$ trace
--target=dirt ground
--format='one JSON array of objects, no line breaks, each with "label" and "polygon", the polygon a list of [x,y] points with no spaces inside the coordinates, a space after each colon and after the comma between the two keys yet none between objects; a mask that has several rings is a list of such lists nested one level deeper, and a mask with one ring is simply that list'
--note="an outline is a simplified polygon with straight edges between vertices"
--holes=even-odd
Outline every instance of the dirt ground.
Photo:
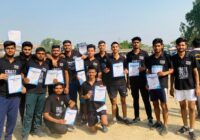
[{"label": "dirt ground", "polygon": [[[159,139],[166,140],[183,140],[188,139],[187,135],[176,135],[175,132],[178,129],[182,126],[182,120],[180,114],[179,104],[173,98],[169,96],[168,99],[169,114],[168,133],[166,136],[160,136],[158,132],[155,130],[150,130],[147,124],[147,118],[145,112],[144,106],[142,101],[140,97],[140,112],[141,122],[138,123],[134,125],[127,125],[120,123],[115,124],[113,125],[109,125],[108,129],[109,129],[107,133],[103,133],[99,130],[96,134],[90,134],[88,130],[87,126],[76,126],[75,130],[72,132],[68,132],[64,135],[61,136],[57,135],[49,135],[45,137],[40,138],[36,136],[29,136],[29,140],[49,140],[53,139],[66,140],[66,139],[71,140],[121,140],[129,140],[133,139],[140,140],[161,140]],[[127,98],[127,107],[128,117],[129,119],[133,119],[133,107],[132,102],[133,104],[132,98],[130,92]],[[13,139],[16,140],[21,140],[21,126],[20,119],[18,119],[14,134],[13,135]],[[200,120],[196,120],[196,127],[195,131],[198,138],[196,139],[200,140]],[[108,114],[110,120],[111,114],[111,106],[109,100],[107,100]],[[121,114],[121,106],[119,102],[120,112]],[[155,116],[153,112],[153,114],[155,120]]]}]

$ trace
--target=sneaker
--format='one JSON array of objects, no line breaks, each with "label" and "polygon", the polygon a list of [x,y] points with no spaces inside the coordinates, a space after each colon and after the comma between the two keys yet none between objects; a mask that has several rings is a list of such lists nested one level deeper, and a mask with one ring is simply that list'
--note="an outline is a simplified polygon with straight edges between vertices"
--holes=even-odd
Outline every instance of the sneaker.
[{"label": "sneaker", "polygon": [[160,131],[160,135],[164,136],[165,135],[168,133],[167,127],[163,125],[162,126]]},{"label": "sneaker", "polygon": [[104,125],[103,125],[101,130],[103,130],[101,131],[105,133],[108,132],[108,128]]},{"label": "sneaker", "polygon": [[152,125],[152,129],[153,128],[157,129],[162,128],[162,123],[160,122],[156,122]]},{"label": "sneaker", "polygon": [[152,127],[153,125],[153,119],[149,119],[148,122],[148,126]]},{"label": "sneaker", "polygon": [[117,123],[117,119],[115,118],[113,118],[111,122],[111,124],[116,124]]},{"label": "sneaker", "polygon": [[42,128],[39,128],[35,130],[32,132],[32,135],[37,135],[39,137],[43,137],[47,136],[46,133],[45,133],[40,129]]},{"label": "sneaker", "polygon": [[69,132],[73,132],[75,130],[74,126],[68,126],[67,129]]},{"label": "sneaker", "polygon": [[117,121],[123,122],[124,120],[121,116],[117,115],[116,116]]},{"label": "sneaker", "polygon": [[192,140],[196,140],[196,136],[194,132],[189,132],[189,139]]},{"label": "sneaker", "polygon": [[183,126],[178,130],[177,130],[176,134],[183,134],[189,131],[189,128],[187,128],[184,126]]},{"label": "sneaker", "polygon": [[22,136],[22,140],[28,140],[29,135],[24,135],[26,136]]},{"label": "sneaker", "polygon": [[141,118],[137,117],[133,119],[132,123],[136,123],[140,121],[140,119]]},{"label": "sneaker", "polygon": [[128,125],[134,123],[132,121],[126,118],[127,119],[123,119],[123,122]]}]

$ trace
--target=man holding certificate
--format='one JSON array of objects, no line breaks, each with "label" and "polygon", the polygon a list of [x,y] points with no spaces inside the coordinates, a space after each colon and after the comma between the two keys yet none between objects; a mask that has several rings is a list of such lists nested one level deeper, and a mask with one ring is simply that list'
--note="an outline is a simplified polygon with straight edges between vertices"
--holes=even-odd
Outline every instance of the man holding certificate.
[{"label": "man holding certificate", "polygon": [[[54,79],[52,84],[48,86],[48,91],[50,95],[53,94],[53,84],[58,83],[56,82],[60,82],[64,84],[65,84],[65,88],[64,93],[67,94],[69,93],[69,79],[67,63],[66,59],[60,57],[61,52],[60,47],[59,45],[53,45],[52,47],[51,54],[52,58],[51,59],[47,59],[47,60],[49,63],[49,70],[53,70],[57,71],[57,77],[58,78]],[[60,76],[61,79],[57,79],[59,78],[59,74],[58,72],[61,71]],[[46,81],[49,81],[47,78]],[[60,80],[62,81],[59,81]]]},{"label": "man holding certificate", "polygon": [[[87,107],[87,115],[88,125],[90,128],[91,132],[97,132],[96,125],[98,122],[98,117],[100,117],[100,121],[102,126],[102,130],[103,132],[107,132],[108,131],[107,127],[108,123],[106,110],[105,99],[105,93],[106,88],[104,86],[104,88],[102,87],[103,85],[101,81],[96,81],[96,76],[97,74],[96,67],[95,67],[91,65],[91,66],[88,67],[88,73],[87,71],[88,79],[82,84],[81,91],[81,98],[85,99]],[[101,95],[98,95],[99,94]]]},{"label": "man holding certificate", "polygon": [[129,79],[131,88],[131,92],[133,100],[134,113],[135,117],[133,120],[133,123],[138,123],[136,122],[140,121],[139,107],[139,91],[141,94],[142,98],[145,108],[148,119],[148,124],[151,126],[153,123],[152,111],[151,106],[149,99],[149,94],[147,89],[146,88],[147,81],[146,80],[146,60],[148,56],[148,54],[146,51],[142,50],[141,49],[141,38],[139,37],[134,37],[133,39],[132,37],[132,42],[133,50],[128,53],[127,54],[126,56],[129,69]]},{"label": "man holding certificate", "polygon": [[[168,115],[167,98],[168,86],[168,75],[172,74],[173,72],[172,62],[171,61],[170,56],[164,53],[163,50],[164,47],[163,40],[159,38],[157,38],[152,41],[154,53],[148,59],[147,63],[148,73],[154,74],[158,74],[155,76],[158,76],[159,79],[158,83],[154,83],[154,85],[158,84],[160,88],[158,89],[151,89],[149,90],[150,94],[150,98],[153,103],[154,108],[155,112],[156,120],[157,120],[155,124],[153,124],[152,128],[157,128],[161,131],[159,131],[160,135],[165,135],[169,132],[167,131]],[[159,103],[162,109],[163,119],[163,124],[160,118],[160,110]],[[153,83],[148,83],[149,87]],[[160,100],[160,104],[159,102]]]},{"label": "man holding certificate", "polygon": [[26,107],[22,131],[22,139],[27,139],[30,132],[31,131],[32,121],[33,119],[33,130],[31,134],[41,136],[39,137],[46,135],[42,132],[41,128],[42,120],[42,114],[45,101],[46,91],[46,85],[44,84],[47,70],[50,68],[45,60],[45,58],[46,52],[44,48],[40,47],[36,49],[36,53],[35,54],[29,61],[26,67],[24,82],[27,89],[26,100],[26,104],[25,102]]},{"label": "man holding certificate", "polygon": [[[110,92],[110,81],[109,74],[104,72],[105,67],[106,69],[106,64],[109,58],[110,54],[109,55],[106,51],[106,42],[102,40],[101,39],[98,43],[99,53],[95,54],[95,58],[99,61],[100,65],[100,67],[102,74],[102,81],[105,86],[106,86],[108,93]],[[116,110],[117,110],[116,113],[116,119],[119,121],[123,120],[119,114],[119,110],[117,105]],[[110,100],[111,102],[111,99]]]},{"label": "man holding certificate", "polygon": [[109,97],[111,98],[112,104],[112,119],[114,124],[117,121],[116,116],[117,97],[117,93],[119,92],[121,99],[122,108],[123,118],[124,123],[128,124],[132,123],[128,120],[127,116],[126,97],[128,94],[127,95],[127,90],[126,83],[125,74],[128,74],[127,65],[126,67],[126,62],[125,58],[121,55],[119,53],[119,45],[116,41],[111,44],[112,54],[109,58],[104,71],[105,73],[109,73],[110,83],[110,90]]},{"label": "man holding certificate", "polygon": [[[171,89],[170,94],[175,97],[177,101],[179,101],[180,106],[183,125],[177,132],[177,134],[184,134],[189,132],[189,139],[194,140],[195,140],[197,136],[196,136],[194,132],[195,124],[195,112],[196,114],[195,107],[195,103],[197,99],[197,96],[200,96],[199,77],[199,75],[197,67],[197,63],[194,56],[189,52],[185,51],[187,50],[187,40],[183,38],[178,38],[176,41],[177,54],[173,56],[172,55],[172,60],[174,68],[174,72],[172,76],[171,85]],[[189,119],[189,125],[188,122],[188,117]]]},{"label": "man holding certificate", "polygon": [[[24,71],[26,64],[30,59],[32,56],[32,52],[33,44],[31,42],[27,41],[26,41],[22,43],[22,52],[20,52],[19,56],[15,57],[19,59],[20,59],[20,60],[23,65],[23,71]],[[22,123],[23,122],[25,107],[25,102],[26,94],[21,94],[20,106],[19,108],[21,119]]]},{"label": "man holding certificate", "polygon": [[12,139],[12,135],[16,124],[18,111],[20,102],[20,98],[21,94],[19,93],[26,93],[26,89],[22,86],[22,80],[21,80],[23,76],[22,71],[22,64],[20,60],[14,57],[16,50],[16,46],[15,42],[11,41],[5,41],[3,45],[4,46],[5,56],[1,58],[0,59],[0,139],[2,139],[2,135],[3,133],[5,120],[7,120],[6,123],[5,140],[10,140]]},{"label": "man holding certificate", "polygon": [[67,132],[68,128],[67,124],[66,126],[67,121],[72,121],[70,120],[64,120],[65,114],[65,110],[66,112],[67,107],[74,108],[75,104],[75,102],[74,102],[68,98],[67,99],[65,95],[63,95],[64,90],[64,86],[63,84],[58,82],[58,83],[55,84],[53,88],[54,91],[50,97],[49,95],[47,99],[46,99],[43,116],[44,116],[44,121],[46,125],[50,131],[50,132],[54,134],[54,133],[59,134],[64,134]]}]

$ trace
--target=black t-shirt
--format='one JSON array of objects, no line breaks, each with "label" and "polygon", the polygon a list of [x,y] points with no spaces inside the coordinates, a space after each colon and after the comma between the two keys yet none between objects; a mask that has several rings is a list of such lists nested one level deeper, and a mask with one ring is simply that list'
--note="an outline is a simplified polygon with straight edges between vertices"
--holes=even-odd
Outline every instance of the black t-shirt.
[{"label": "black t-shirt", "polygon": [[108,74],[103,72],[105,71],[104,70],[106,66],[107,60],[108,62],[109,56],[111,54],[105,53],[105,54],[102,58],[100,54],[101,53],[97,53],[96,55],[95,53],[95,58],[99,61],[100,65],[100,67],[102,74],[102,79],[105,85],[106,81],[107,83],[109,79],[108,77]]},{"label": "black t-shirt", "polygon": [[[21,63],[20,59],[16,58],[15,59],[11,64],[8,59],[6,57],[2,57],[1,59],[0,57],[0,74],[7,74],[8,76],[11,75],[18,75],[22,73],[23,64]],[[7,80],[0,80],[0,96],[7,97],[11,97],[20,96],[20,94],[18,93],[14,94],[10,94],[9,96],[8,89],[8,84]]]},{"label": "black t-shirt", "polygon": [[192,56],[196,58],[195,59],[197,64],[197,68],[199,73],[199,78],[200,76],[200,48],[195,48],[191,53]]},{"label": "black t-shirt", "polygon": [[[141,51],[137,54],[134,53],[134,50],[133,50],[129,52],[128,52],[126,56],[127,62],[127,66],[128,64],[128,63],[135,62],[139,62],[140,66],[142,67],[146,67],[146,61],[148,57],[148,53],[146,51],[142,50],[139,50]],[[140,72],[139,75],[139,76],[130,77],[130,82],[134,82],[134,85],[141,85],[141,83],[144,87],[146,84],[146,71],[142,71],[144,72]]]},{"label": "black t-shirt", "polygon": [[100,65],[99,61],[97,59],[91,60],[88,59],[90,58],[86,58],[84,61],[85,67],[85,72],[87,73],[89,65],[90,66],[94,66],[96,68],[97,72],[97,73],[101,72]]},{"label": "black t-shirt", "polygon": [[[168,71],[168,70],[173,68],[171,60],[169,55],[168,55],[164,53],[163,52],[159,58],[156,58],[154,53],[153,55],[152,55],[148,58],[147,63],[147,67],[151,72],[152,74],[152,67],[157,66],[161,66],[162,68],[162,70],[163,72]],[[168,88],[168,75],[164,76],[159,76],[159,80],[161,85],[161,88]]]},{"label": "black t-shirt", "polygon": [[[102,84],[102,82],[98,81],[94,81],[96,82],[92,85],[89,85],[91,84],[87,81],[86,81],[82,84],[81,89],[81,94],[84,95],[86,95],[90,90],[93,94],[94,93],[95,87],[96,86],[101,86]],[[93,95],[90,99],[86,99],[87,108],[89,112],[91,112],[95,111],[99,108],[105,104],[106,103],[100,102],[94,102],[93,99]]]},{"label": "black t-shirt", "polygon": [[65,111],[69,103],[70,98],[69,100],[68,96],[61,94],[63,95],[59,95],[53,94],[49,96],[48,97],[46,100],[44,109],[44,113],[49,113],[50,116],[57,119],[63,119],[64,117]]},{"label": "black t-shirt", "polygon": [[28,62],[26,66],[26,68],[24,74],[26,78],[30,67],[37,68],[37,69],[41,69],[41,72],[39,80],[38,85],[25,84],[26,90],[27,88],[27,93],[45,93],[46,91],[46,87],[45,83],[44,85],[45,81],[47,70],[49,70],[49,66],[47,62],[48,61],[44,61],[42,65],[41,66],[37,60],[36,60],[35,56],[31,58]]},{"label": "black t-shirt", "polygon": [[126,83],[125,76],[119,77],[114,77],[113,74],[113,64],[122,63],[123,63],[124,67],[124,69],[127,68],[127,65],[125,57],[124,58],[121,54],[118,60],[115,59],[113,55],[110,55],[110,56],[107,62],[106,67],[110,69],[110,73],[109,71],[108,75],[109,73],[110,85],[116,85],[114,86],[121,85],[126,85]]},{"label": "black t-shirt", "polygon": [[67,62],[68,66],[69,80],[69,82],[77,82],[76,73],[77,75],[75,68],[75,58],[77,57],[81,57],[82,56],[78,51],[74,50],[72,50],[71,55],[72,56],[66,56],[65,54],[65,58]]},{"label": "black t-shirt", "polygon": [[172,56],[172,60],[174,69],[174,74],[173,74],[175,78],[175,89],[179,90],[183,90],[194,89],[195,87],[194,75],[193,71],[197,66],[196,62],[194,57],[188,53],[186,53],[184,57],[181,59],[178,54]]}]

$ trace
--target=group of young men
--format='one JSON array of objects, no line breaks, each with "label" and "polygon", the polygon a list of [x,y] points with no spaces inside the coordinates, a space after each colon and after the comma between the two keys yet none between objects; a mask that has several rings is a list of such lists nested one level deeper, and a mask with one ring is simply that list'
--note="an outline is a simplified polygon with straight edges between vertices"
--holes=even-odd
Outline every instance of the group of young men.
[{"label": "group of young men", "polygon": [[[193,40],[194,51],[190,52],[187,51],[187,41],[183,38],[178,38],[176,41],[177,54],[170,56],[164,52],[164,44],[161,38],[154,39],[152,43],[153,49],[153,54],[149,56],[147,52],[141,49],[141,37],[133,37],[132,42],[133,50],[127,53],[126,57],[120,54],[120,46],[118,42],[113,42],[111,45],[112,54],[106,53],[106,45],[105,41],[99,41],[98,45],[99,53],[96,53],[96,49],[95,45],[91,44],[87,46],[87,56],[81,54],[77,50],[73,50],[72,44],[70,40],[63,41],[64,52],[61,52],[60,45],[53,45],[50,55],[41,47],[37,48],[35,54],[31,54],[33,46],[31,42],[24,42],[22,45],[22,51],[19,56],[15,57],[16,47],[15,43],[11,41],[4,41],[5,56],[0,59],[0,138],[1,140],[3,131],[5,118],[7,117],[5,135],[5,140],[11,140],[15,126],[19,108],[22,124],[22,139],[27,140],[30,133],[33,135],[44,136],[45,134],[41,128],[43,118],[46,125],[49,129],[51,133],[56,133],[63,134],[67,132],[68,128],[64,119],[66,108],[78,109],[77,98],[79,92],[80,106],[79,113],[81,121],[87,123],[92,132],[96,132],[96,125],[99,121],[102,126],[102,131],[107,132],[108,120],[105,102],[99,102],[94,100],[94,93],[97,87],[106,87],[111,104],[112,114],[112,124],[120,121],[126,124],[133,124],[140,121],[139,104],[139,92],[144,103],[149,127],[158,129],[161,135],[166,135],[168,131],[167,127],[168,121],[168,114],[167,95],[168,91],[173,96],[180,102],[181,114],[183,121],[183,127],[177,130],[177,134],[188,133],[191,140],[196,138],[194,131],[195,119],[195,108],[197,102],[198,117],[200,117],[200,101],[198,96],[200,95],[199,77],[200,65],[200,39]],[[8,77],[12,75],[21,75],[24,86],[22,90],[22,94],[17,93],[9,94],[8,87]],[[64,83],[59,82],[58,79],[53,79],[54,85],[46,85],[45,81],[48,70],[61,70],[64,79]],[[131,94],[133,99],[134,117],[132,121],[127,118],[127,113],[126,98],[128,94],[127,88],[131,89]],[[31,84],[28,75],[30,68],[34,68],[42,70],[37,85]],[[78,57],[84,60],[84,69],[86,80],[82,83],[77,71],[75,62]],[[160,87],[155,89],[150,89],[146,75],[157,74]],[[130,64],[137,65],[138,75],[130,75]],[[119,117],[117,95],[119,92],[122,109],[122,113],[123,117]],[[157,122],[153,123],[152,110],[150,101],[152,101]],[[187,118],[187,110],[189,110],[189,126]],[[47,88],[50,95],[46,98]],[[159,118],[162,111],[163,121]],[[168,85],[169,78],[170,76],[170,85]],[[119,71],[115,71],[118,66]]]}]

